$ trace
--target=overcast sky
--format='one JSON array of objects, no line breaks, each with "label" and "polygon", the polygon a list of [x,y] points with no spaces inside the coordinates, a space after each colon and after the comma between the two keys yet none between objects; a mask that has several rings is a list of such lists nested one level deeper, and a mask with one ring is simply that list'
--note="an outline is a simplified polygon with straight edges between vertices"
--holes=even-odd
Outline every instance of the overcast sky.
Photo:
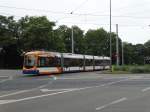
[{"label": "overcast sky", "polygon": [[[106,30],[109,31],[109,0],[0,0],[0,14],[5,15],[14,15],[17,19],[21,17],[26,15],[33,16],[40,16],[45,15],[52,21],[57,21],[57,25],[61,25],[64,24],[70,27],[73,25],[76,25],[86,32],[89,29],[96,29],[102,27]],[[130,42],[134,44],[141,43],[143,43],[149,40],[150,40],[150,26],[149,28],[150,22],[150,0],[112,0],[112,31],[114,32],[116,31],[115,24],[119,24],[119,34],[120,38],[124,41]],[[29,9],[31,10],[19,9],[15,9],[17,8],[23,8]],[[73,11],[73,14],[69,14],[69,13]],[[41,9],[39,10],[34,10],[36,9]],[[16,7],[16,8],[12,8],[12,7]]]}]

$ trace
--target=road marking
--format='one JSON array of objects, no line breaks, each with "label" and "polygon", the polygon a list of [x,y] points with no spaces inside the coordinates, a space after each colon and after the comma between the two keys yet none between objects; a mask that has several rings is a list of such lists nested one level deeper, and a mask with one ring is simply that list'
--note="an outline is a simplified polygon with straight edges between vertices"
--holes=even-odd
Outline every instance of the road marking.
[{"label": "road marking", "polygon": [[150,90],[150,87],[148,87],[143,89],[142,88],[142,92],[146,92],[146,91]]},{"label": "road marking", "polygon": [[6,80],[1,80],[0,83],[2,83],[10,79],[4,79]]},{"label": "road marking", "polygon": [[[103,76],[99,76],[95,77],[52,77],[53,80],[70,80],[83,79],[97,79],[102,77]],[[36,79],[39,80],[49,80],[46,78],[44,79]]]},{"label": "road marking", "polygon": [[28,92],[36,90],[44,87],[48,85],[47,84],[34,88],[26,90],[18,91],[13,93],[2,95],[1,94],[0,98],[10,96],[19,94]]},{"label": "road marking", "polygon": [[0,83],[7,82],[5,81],[11,80],[14,78],[11,76],[9,77],[8,78],[8,79],[1,80]]},{"label": "road marking", "polygon": [[73,90],[69,90],[67,91],[63,91],[54,93],[41,95],[37,96],[29,97],[24,98],[15,100],[0,100],[1,104],[0,102],[0,105],[12,103],[23,101],[30,100],[38,98],[42,98],[43,97],[55,95],[64,93],[72,91],[75,91]]},{"label": "road marking", "polygon": [[103,79],[120,79],[127,78],[129,77],[103,77]]},{"label": "road marking", "polygon": [[23,93],[31,91],[32,90],[24,90],[20,91],[8,94],[4,95],[1,95],[0,98],[10,96]]},{"label": "road marking", "polygon": [[0,105],[3,104],[14,102],[16,100],[0,100]]},{"label": "road marking", "polygon": [[127,78],[134,79],[140,79],[144,77],[142,76],[130,76]]},{"label": "road marking", "polygon": [[[2,95],[1,94],[0,98],[10,96],[19,94],[28,92],[32,91],[46,87],[47,85],[52,83],[52,81],[50,81],[46,84],[42,85],[35,88],[30,89],[26,90],[18,91],[13,93]],[[10,77],[10,78],[5,81],[9,80],[12,80],[12,77]]]},{"label": "road marking", "polygon": [[40,89],[41,92],[50,92],[57,91],[61,91],[74,90],[79,88],[69,88],[67,89],[50,89],[52,90],[48,89]]},{"label": "road marking", "polygon": [[10,76],[0,76],[0,78],[3,78],[8,77]]},{"label": "road marking", "polygon": [[5,104],[18,102],[23,101],[30,100],[38,98],[42,98],[43,97],[56,95],[65,93],[75,91],[86,90],[84,89],[95,88],[105,86],[111,85],[119,82],[125,81],[128,79],[124,79],[124,80],[115,81],[115,82],[108,83],[101,85],[97,86],[93,86],[81,88],[73,89],[59,92],[57,92],[49,94],[39,95],[40,96],[27,97],[20,99],[13,100],[8,102],[4,102],[0,104],[2,105]]},{"label": "road marking", "polygon": [[101,110],[109,106],[122,102],[128,99],[126,97],[122,97],[124,98],[121,98],[110,103],[104,105],[96,108],[97,111]]},{"label": "road marking", "polygon": [[97,76],[93,77],[89,76],[91,77],[84,76],[86,77],[57,77],[57,79],[63,79],[61,80],[65,79],[63,80],[68,79],[74,79],[72,80],[77,79],[95,79],[103,77],[101,76]]},{"label": "road marking", "polygon": [[100,85],[103,86],[107,86],[112,85],[116,83],[129,80],[130,79],[125,79],[117,81],[104,84]]},{"label": "road marking", "polygon": [[[61,80],[70,80],[83,79],[94,79],[101,78],[103,76],[90,77],[56,77],[52,76],[51,78],[54,80],[58,80],[56,79]],[[39,80],[48,80],[46,78],[44,79],[36,79]]]}]

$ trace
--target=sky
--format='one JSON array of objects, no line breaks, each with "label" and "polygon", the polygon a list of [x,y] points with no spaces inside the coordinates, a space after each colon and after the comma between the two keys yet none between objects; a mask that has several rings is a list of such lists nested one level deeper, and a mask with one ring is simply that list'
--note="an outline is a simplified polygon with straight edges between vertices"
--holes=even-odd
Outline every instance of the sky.
[{"label": "sky", "polygon": [[[83,30],[85,34],[88,29],[94,29],[103,28],[108,31],[109,31],[109,0],[0,0],[0,15],[3,15],[8,16],[12,15],[17,19],[26,15],[33,16],[47,16],[50,21],[55,21],[57,26],[56,27],[60,25],[66,25],[70,27],[73,25],[77,25],[78,26]],[[124,41],[129,42],[134,44],[138,44],[140,43],[142,44],[149,40],[150,40],[150,9],[149,4],[150,6],[150,0],[111,0],[112,1],[112,31],[116,33],[116,25],[117,23],[119,27],[118,31],[119,33],[119,37]]]}]

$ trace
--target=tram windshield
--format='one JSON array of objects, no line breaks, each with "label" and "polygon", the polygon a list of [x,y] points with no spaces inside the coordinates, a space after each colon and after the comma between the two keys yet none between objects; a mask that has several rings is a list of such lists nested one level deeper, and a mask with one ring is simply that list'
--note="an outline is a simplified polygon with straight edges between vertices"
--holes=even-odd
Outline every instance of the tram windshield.
[{"label": "tram windshield", "polygon": [[27,67],[31,67],[35,66],[36,59],[35,56],[31,55],[27,55],[26,57],[25,55],[24,66]]}]

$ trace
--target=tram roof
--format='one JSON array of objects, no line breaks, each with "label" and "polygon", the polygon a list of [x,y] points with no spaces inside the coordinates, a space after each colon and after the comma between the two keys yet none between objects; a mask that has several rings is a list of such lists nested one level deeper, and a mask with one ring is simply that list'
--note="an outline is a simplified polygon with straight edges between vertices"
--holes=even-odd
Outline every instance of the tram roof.
[{"label": "tram roof", "polygon": [[76,54],[68,53],[63,53],[63,57],[66,58],[71,58],[84,59],[84,56],[80,54]]},{"label": "tram roof", "polygon": [[[54,56],[61,57],[61,53],[57,52],[42,51],[31,51],[26,53],[24,54],[26,55],[33,55],[31,54],[35,55],[44,56],[42,57],[46,56],[44,57],[48,56],[52,56],[56,57]],[[87,59],[93,59],[93,56],[91,55],[86,55],[78,54],[66,53],[62,53],[64,58],[72,58],[83,59],[85,55],[86,60]],[[107,59],[105,60],[110,60],[110,57],[98,56],[94,56],[94,59],[98,60]]]}]

